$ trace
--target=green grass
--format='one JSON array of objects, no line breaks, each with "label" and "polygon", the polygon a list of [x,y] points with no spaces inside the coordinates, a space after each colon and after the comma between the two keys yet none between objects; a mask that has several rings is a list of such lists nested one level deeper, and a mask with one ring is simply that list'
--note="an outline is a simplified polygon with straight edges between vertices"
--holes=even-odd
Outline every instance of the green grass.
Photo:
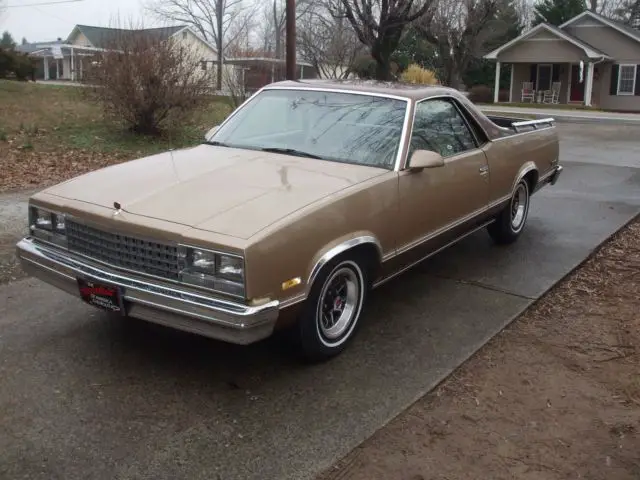
[{"label": "green grass", "polygon": [[99,104],[92,100],[89,89],[77,87],[42,85],[11,81],[0,81],[0,140],[5,141],[12,138],[19,144],[35,150],[54,151],[62,149],[78,149],[108,153],[120,153],[128,156],[150,154],[174,148],[179,148],[196,144],[202,141],[204,135],[211,127],[220,123],[232,110],[228,99],[221,97],[212,97],[177,127],[169,129],[162,137],[148,137],[132,133],[119,121],[104,115]]}]

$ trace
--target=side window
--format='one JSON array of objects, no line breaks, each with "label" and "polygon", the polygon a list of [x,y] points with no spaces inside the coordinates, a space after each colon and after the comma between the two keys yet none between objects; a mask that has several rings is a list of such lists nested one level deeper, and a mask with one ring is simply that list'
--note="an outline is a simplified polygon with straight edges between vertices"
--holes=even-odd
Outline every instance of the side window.
[{"label": "side window", "polygon": [[434,99],[417,103],[409,155],[419,149],[429,150],[439,153],[445,158],[477,148],[473,135],[459,112],[450,101],[443,99]]}]

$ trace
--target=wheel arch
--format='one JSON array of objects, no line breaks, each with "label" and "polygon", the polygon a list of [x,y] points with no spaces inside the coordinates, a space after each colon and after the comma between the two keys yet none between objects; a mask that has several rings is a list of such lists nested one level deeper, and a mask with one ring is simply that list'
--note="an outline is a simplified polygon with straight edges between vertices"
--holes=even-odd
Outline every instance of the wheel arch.
[{"label": "wheel arch", "polygon": [[359,233],[333,242],[320,250],[311,263],[307,280],[307,289],[311,288],[322,269],[333,260],[343,255],[348,252],[363,252],[374,260],[374,267],[377,268],[382,263],[382,247],[378,239],[372,233]]},{"label": "wheel arch", "polygon": [[539,177],[539,171],[536,165],[533,161],[527,161],[521,168],[512,186],[511,194],[513,195],[517,186],[522,180],[526,181],[529,188],[529,194],[531,195],[535,190],[535,186],[537,185]]}]

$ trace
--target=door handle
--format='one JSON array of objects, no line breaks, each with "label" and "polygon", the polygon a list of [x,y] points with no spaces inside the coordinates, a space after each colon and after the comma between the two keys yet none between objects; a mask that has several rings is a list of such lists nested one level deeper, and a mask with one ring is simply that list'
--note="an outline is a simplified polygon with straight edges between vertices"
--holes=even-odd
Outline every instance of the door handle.
[{"label": "door handle", "polygon": [[489,167],[487,166],[481,166],[479,170],[480,174],[483,175],[483,176],[488,174],[489,172]]}]

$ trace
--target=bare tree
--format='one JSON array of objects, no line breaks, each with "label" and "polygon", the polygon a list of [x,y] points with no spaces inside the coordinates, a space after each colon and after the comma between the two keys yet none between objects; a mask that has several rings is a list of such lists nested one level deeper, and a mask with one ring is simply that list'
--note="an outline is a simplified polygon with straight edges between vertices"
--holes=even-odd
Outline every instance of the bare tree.
[{"label": "bare tree", "polygon": [[[245,23],[250,19],[253,13],[252,8],[246,8],[242,0],[148,0],[147,9],[159,17],[191,26],[207,40],[213,42],[217,51],[216,87],[219,91],[222,87],[223,77],[222,71],[223,67],[223,59],[226,45],[235,41],[234,35],[244,31],[237,25]],[[251,4],[254,11],[256,4]]]},{"label": "bare tree", "polygon": [[313,6],[306,10],[298,22],[298,47],[303,58],[312,64],[318,73],[325,77],[332,78],[346,78],[349,74],[356,57],[361,54],[364,47],[359,41],[350,23],[344,15],[344,9],[339,3],[336,17],[332,15],[326,1],[316,1]]},{"label": "bare tree", "polygon": [[380,80],[392,80],[391,57],[398,46],[405,28],[412,22],[418,19],[430,16],[436,0],[332,0],[331,12],[334,16],[347,18],[351,24],[359,40],[370,49],[371,54],[376,63],[376,78]]},{"label": "bare tree", "polygon": [[[268,0],[263,3],[261,29],[260,36],[262,47],[264,52],[273,52],[274,58],[280,59],[284,58],[284,52],[286,39],[285,36],[286,11],[286,0]],[[311,0],[296,0],[296,19],[298,20],[310,10],[317,1]]]},{"label": "bare tree", "polygon": [[632,3],[628,0],[588,0],[587,4],[590,11],[597,13],[606,17],[613,18],[619,20],[624,20],[621,18],[621,12],[625,11],[625,5],[629,5]]},{"label": "bare tree", "polygon": [[416,26],[420,32],[429,43],[436,47],[438,59],[442,69],[441,79],[445,85],[455,88],[460,88],[462,80],[462,74],[474,59],[485,53],[485,46],[491,39],[504,35],[509,27],[502,19],[497,18],[497,14],[501,5],[507,3],[502,0],[444,0],[439,2],[433,15],[418,22]]},{"label": "bare tree", "polygon": [[145,134],[159,134],[169,121],[174,120],[198,107],[209,90],[209,77],[198,67],[200,60],[191,49],[172,39],[165,39],[137,30],[123,31],[110,41],[105,51],[97,52],[83,79],[86,84],[91,86],[91,92],[107,113],[127,123],[132,131]]}]

